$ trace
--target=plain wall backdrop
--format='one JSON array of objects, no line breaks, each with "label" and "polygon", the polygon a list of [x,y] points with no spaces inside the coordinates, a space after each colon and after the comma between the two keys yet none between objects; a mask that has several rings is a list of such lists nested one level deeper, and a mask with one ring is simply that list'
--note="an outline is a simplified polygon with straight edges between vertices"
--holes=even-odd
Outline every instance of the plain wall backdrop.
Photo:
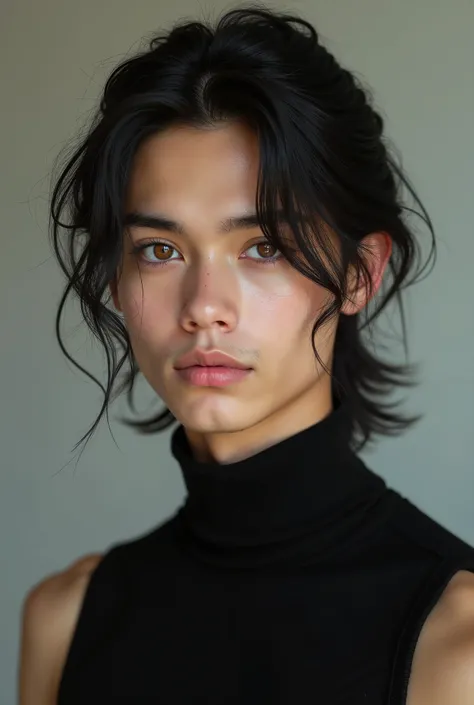
[{"label": "plain wall backdrop", "polygon": [[[140,438],[113,419],[128,408],[122,400],[112,408],[111,425],[117,446],[104,421],[75,468],[70,450],[96,416],[102,398],[98,389],[64,360],[54,337],[54,311],[64,284],[47,239],[47,211],[51,168],[60,149],[85,123],[108,73],[147,37],[183,17],[214,15],[237,4],[214,2],[129,0],[4,0],[0,9],[1,233],[0,280],[1,303],[0,388],[1,505],[0,703],[15,702],[21,603],[30,587],[47,574],[60,569],[84,553],[105,550],[111,543],[131,538],[156,526],[173,513],[185,495],[180,471],[169,453],[169,432],[152,438]],[[373,88],[376,105],[386,118],[387,133],[403,155],[403,162],[433,220],[438,237],[439,261],[431,276],[409,291],[407,298],[410,360],[421,363],[419,387],[402,392],[407,412],[424,412],[424,419],[411,431],[396,439],[384,439],[363,459],[393,486],[452,531],[474,545],[474,316],[473,312],[474,218],[473,202],[474,164],[474,43],[474,3],[470,0],[310,0],[270,6],[297,11],[314,23],[329,48]],[[77,306],[68,308],[68,342],[83,363],[100,374],[104,364],[89,334],[78,326]],[[147,411],[153,396],[142,383],[139,407]]]}]

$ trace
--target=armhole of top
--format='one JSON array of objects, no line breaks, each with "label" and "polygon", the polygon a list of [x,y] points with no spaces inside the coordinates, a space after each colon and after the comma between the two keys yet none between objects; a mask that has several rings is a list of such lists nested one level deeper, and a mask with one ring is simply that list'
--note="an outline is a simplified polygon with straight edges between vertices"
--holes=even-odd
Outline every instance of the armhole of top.
[{"label": "armhole of top", "polygon": [[474,573],[474,560],[449,557],[437,565],[418,595],[407,617],[398,641],[391,674],[387,705],[406,705],[406,701],[415,650],[424,624],[441,597],[449,582],[459,570],[465,570]]},{"label": "armhole of top", "polygon": [[83,596],[76,623],[70,641],[59,680],[56,701],[57,705],[61,705],[61,703],[68,701],[67,684],[69,674],[74,668],[77,653],[86,629],[86,616],[90,612],[95,599],[96,587],[100,583],[105,571],[109,571],[118,547],[114,546],[106,551],[98,564],[92,572]]}]

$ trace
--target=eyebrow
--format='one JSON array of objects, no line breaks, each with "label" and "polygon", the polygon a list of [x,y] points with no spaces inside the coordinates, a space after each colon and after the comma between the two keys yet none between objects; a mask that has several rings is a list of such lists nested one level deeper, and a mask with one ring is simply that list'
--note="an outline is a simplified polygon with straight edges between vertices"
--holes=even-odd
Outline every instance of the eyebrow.
[{"label": "eyebrow", "polygon": [[[126,226],[135,226],[148,228],[158,230],[162,230],[186,236],[186,230],[183,224],[179,222],[166,217],[158,213],[149,214],[138,211],[132,211],[125,215],[123,223]],[[219,233],[228,233],[235,230],[258,228],[260,224],[256,213],[227,218],[219,223]],[[279,222],[287,222],[282,211],[277,211],[277,218]]]}]

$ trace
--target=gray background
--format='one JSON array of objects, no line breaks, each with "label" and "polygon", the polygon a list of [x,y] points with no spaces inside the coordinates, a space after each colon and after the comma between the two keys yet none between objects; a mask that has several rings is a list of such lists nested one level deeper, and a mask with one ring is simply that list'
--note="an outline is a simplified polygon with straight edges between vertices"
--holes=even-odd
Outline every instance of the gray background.
[{"label": "gray background", "polygon": [[[54,340],[54,313],[63,282],[47,241],[47,201],[51,166],[60,148],[85,122],[107,73],[147,36],[177,18],[234,7],[220,2],[200,3],[177,0],[168,6],[155,0],[80,0],[3,0],[0,17],[1,155],[1,245],[0,268],[1,315],[0,382],[1,504],[0,703],[15,702],[20,607],[28,589],[46,574],[59,570],[77,557],[148,530],[172,513],[184,495],[180,472],[169,454],[169,433],[142,440],[113,420],[127,405],[119,401],[111,411],[117,448],[104,422],[74,471],[74,463],[59,471],[71,458],[70,450],[94,418],[101,399],[97,388],[65,362]],[[417,427],[399,439],[382,440],[365,458],[370,466],[415,503],[468,542],[474,543],[474,474],[473,470],[474,390],[473,368],[474,334],[472,271],[474,260],[473,214],[474,126],[473,50],[474,6],[472,0],[311,0],[279,6],[300,11],[314,23],[331,49],[374,88],[377,104],[387,118],[387,131],[404,156],[403,162],[436,225],[440,257],[433,275],[410,291],[407,301],[411,359],[422,364],[421,386],[406,392],[406,410],[426,414]],[[104,366],[89,335],[79,327],[77,307],[69,308],[69,343],[81,360],[100,374]],[[147,409],[152,396],[142,384],[142,409]]]}]

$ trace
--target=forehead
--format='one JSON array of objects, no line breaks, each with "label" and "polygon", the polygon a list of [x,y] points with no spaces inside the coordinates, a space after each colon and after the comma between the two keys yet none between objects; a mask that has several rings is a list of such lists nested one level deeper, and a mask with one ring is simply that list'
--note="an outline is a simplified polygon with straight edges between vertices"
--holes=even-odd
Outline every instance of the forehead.
[{"label": "forehead", "polygon": [[204,129],[187,126],[174,126],[147,139],[138,149],[134,159],[127,191],[128,206],[148,208],[158,205],[162,208],[198,205],[203,208],[219,209],[220,203],[224,209],[254,206],[256,193],[259,163],[258,139],[250,129],[239,123],[230,123]]}]

